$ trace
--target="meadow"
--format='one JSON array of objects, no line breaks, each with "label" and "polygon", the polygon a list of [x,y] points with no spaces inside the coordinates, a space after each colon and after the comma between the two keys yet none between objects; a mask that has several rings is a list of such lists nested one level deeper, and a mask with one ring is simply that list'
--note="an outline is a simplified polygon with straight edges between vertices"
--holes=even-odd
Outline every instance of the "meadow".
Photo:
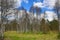
[{"label": "meadow", "polygon": [[58,40],[57,37],[58,33],[56,32],[49,32],[46,34],[41,33],[43,32],[37,33],[18,33],[15,31],[8,31],[4,33],[4,39],[7,40]]}]

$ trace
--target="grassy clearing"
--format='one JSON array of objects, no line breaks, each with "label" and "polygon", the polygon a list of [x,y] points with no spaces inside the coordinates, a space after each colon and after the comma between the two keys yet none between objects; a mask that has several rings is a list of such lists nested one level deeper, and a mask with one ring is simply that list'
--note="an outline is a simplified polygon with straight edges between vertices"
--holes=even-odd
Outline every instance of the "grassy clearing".
[{"label": "grassy clearing", "polygon": [[26,34],[22,33],[18,33],[14,31],[9,31],[4,33],[5,40],[57,40],[57,36],[58,34],[54,32],[51,32],[47,34],[28,34],[24,33]]}]

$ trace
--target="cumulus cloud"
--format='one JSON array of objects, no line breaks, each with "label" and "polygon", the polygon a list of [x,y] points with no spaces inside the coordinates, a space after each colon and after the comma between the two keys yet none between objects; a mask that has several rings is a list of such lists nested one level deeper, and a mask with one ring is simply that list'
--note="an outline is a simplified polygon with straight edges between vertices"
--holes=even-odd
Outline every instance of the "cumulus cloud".
[{"label": "cumulus cloud", "polygon": [[57,0],[44,0],[43,3],[43,5],[48,7],[50,9],[54,8],[56,1]]},{"label": "cumulus cloud", "polygon": [[47,11],[44,13],[46,13],[45,17],[46,21],[48,19],[50,21],[54,20],[55,18],[57,21],[57,17],[56,13],[55,13],[51,11]]},{"label": "cumulus cloud", "polygon": [[26,0],[22,0],[26,3],[30,2],[27,0]]},{"label": "cumulus cloud", "polygon": [[20,7],[22,2],[24,1],[25,3],[29,3],[29,1],[27,0],[13,0],[15,1],[14,8],[19,8]]},{"label": "cumulus cloud", "polygon": [[21,6],[21,4],[22,0],[13,0],[15,1],[14,8],[17,8]]},{"label": "cumulus cloud", "polygon": [[48,7],[46,8],[50,9],[54,8],[56,1],[57,0],[44,0],[42,4],[42,2],[36,2],[38,3],[34,2],[33,5],[33,6],[42,7]]},{"label": "cumulus cloud", "polygon": [[34,7],[44,7],[43,4],[44,3],[38,2],[36,3],[35,1],[33,4]]},{"label": "cumulus cloud", "polygon": [[42,18],[44,18],[44,13],[43,13],[39,16]]},{"label": "cumulus cloud", "polygon": [[12,20],[16,19],[15,18],[14,14],[11,14],[7,16],[8,20],[12,21]]}]

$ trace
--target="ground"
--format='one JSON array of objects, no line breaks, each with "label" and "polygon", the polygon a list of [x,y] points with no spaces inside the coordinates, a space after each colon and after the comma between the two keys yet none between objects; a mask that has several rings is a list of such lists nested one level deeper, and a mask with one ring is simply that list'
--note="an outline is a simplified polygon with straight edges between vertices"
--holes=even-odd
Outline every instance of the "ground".
[{"label": "ground", "polygon": [[18,33],[15,31],[7,31],[9,32],[5,32],[4,35],[5,40],[57,40],[57,35],[59,35],[55,32],[50,32],[46,34],[38,33],[39,34],[32,33],[28,34],[30,33]]}]

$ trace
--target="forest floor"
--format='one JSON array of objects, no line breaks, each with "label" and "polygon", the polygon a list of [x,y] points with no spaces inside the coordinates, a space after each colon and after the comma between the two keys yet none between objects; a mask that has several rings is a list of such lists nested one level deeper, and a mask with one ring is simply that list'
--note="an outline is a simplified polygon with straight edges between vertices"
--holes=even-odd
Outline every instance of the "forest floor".
[{"label": "forest floor", "polygon": [[31,33],[18,33],[15,31],[7,31],[9,32],[5,32],[4,35],[4,39],[7,40],[57,40],[57,37],[58,33],[56,32],[50,32],[46,34],[38,33],[39,34]]}]

